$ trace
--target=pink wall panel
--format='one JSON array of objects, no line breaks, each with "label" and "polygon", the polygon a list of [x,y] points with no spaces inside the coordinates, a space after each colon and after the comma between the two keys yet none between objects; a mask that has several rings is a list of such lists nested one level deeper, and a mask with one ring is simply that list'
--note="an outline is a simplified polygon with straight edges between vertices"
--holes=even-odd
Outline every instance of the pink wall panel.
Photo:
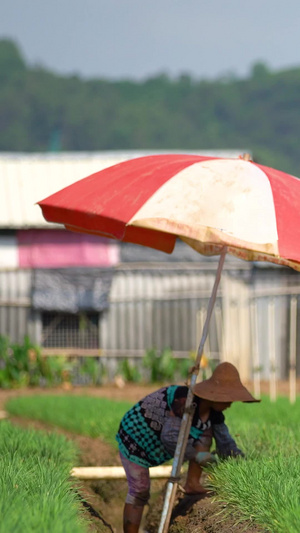
[{"label": "pink wall panel", "polygon": [[74,233],[64,230],[19,230],[17,234],[19,261],[20,268],[51,268],[83,266],[96,267],[96,266],[107,267],[115,265],[119,262],[119,248],[118,244],[108,239],[78,233]]}]

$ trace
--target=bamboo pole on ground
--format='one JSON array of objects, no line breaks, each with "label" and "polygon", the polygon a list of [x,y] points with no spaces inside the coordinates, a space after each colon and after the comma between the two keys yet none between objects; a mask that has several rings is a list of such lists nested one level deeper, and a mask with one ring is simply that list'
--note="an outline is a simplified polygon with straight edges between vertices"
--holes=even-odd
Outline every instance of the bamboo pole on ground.
[{"label": "bamboo pole on ground", "polygon": [[[106,479],[126,479],[125,469],[121,466],[102,466],[100,467],[74,467],[71,471],[71,476],[76,478],[85,480]],[[150,478],[167,478],[170,476],[172,467],[171,465],[165,465],[163,466],[151,467],[149,470],[150,474]]]}]

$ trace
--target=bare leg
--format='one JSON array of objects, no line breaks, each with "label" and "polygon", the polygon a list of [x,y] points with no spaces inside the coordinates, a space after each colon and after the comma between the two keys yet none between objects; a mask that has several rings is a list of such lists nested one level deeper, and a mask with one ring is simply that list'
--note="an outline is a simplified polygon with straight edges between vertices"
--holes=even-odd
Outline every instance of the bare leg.
[{"label": "bare leg", "polygon": [[123,517],[123,529],[124,533],[139,533],[139,527],[141,522],[144,506],[137,506],[133,504],[125,503]]},{"label": "bare leg", "polygon": [[[205,493],[209,491],[203,487],[200,482],[200,478],[203,470],[201,466],[194,460],[190,460],[188,470],[187,476],[186,483],[184,487],[187,494],[200,493]],[[204,445],[199,445],[195,447],[196,452],[209,452],[211,443],[211,439],[208,439]]]},{"label": "bare leg", "polygon": [[186,482],[184,487],[187,494],[200,493],[204,493],[209,492],[203,486],[200,482],[200,478],[202,473],[202,468],[196,461],[192,460],[190,460],[188,470]]},{"label": "bare leg", "polygon": [[120,453],[121,460],[126,473],[128,483],[129,491],[127,495],[123,513],[123,529],[124,533],[138,533],[142,518],[143,510],[149,499],[150,493],[150,482],[149,469],[134,463],[127,459]]}]

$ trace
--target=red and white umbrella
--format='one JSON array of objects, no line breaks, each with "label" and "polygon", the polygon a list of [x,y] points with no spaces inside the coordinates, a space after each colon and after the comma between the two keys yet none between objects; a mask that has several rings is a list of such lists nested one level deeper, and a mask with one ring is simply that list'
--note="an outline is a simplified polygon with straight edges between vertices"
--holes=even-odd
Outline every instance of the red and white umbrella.
[{"label": "red and white umbrella", "polygon": [[246,260],[265,261],[288,266],[300,271],[300,180],[283,172],[254,163],[246,157],[238,159],[211,158],[193,155],[171,154],[143,157],[127,161],[103,170],[75,183],[40,202],[43,214],[47,221],[63,224],[73,231],[90,233],[139,244],[171,253],[178,237],[204,255],[221,254],[218,270],[196,359],[196,368],[191,378],[190,386],[173,463],[171,478],[168,484],[161,521],[158,533],[163,533],[167,531],[181,466],[192,417],[193,388],[195,384],[211,317],[226,252]]},{"label": "red and white umbrella", "polygon": [[49,221],[64,224],[68,229],[107,236],[116,239],[136,243],[168,252],[173,251],[177,236],[201,253],[207,255],[218,254],[226,244],[228,253],[247,260],[266,261],[286,265],[300,271],[300,180],[283,172],[242,159],[222,159],[192,155],[170,154],[144,157],[131,160],[112,166],[75,183],[40,202],[44,217]]}]

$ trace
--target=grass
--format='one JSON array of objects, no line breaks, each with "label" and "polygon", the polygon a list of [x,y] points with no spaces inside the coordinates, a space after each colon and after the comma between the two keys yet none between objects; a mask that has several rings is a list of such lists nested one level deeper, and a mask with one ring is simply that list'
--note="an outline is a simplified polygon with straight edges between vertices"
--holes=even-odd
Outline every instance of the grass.
[{"label": "grass", "polygon": [[[298,533],[300,521],[300,463],[298,458],[300,443],[300,399],[292,406],[286,398],[279,398],[272,404],[267,397],[259,404],[250,404],[234,403],[226,413],[226,422],[239,447],[245,451],[247,459],[231,459],[221,462],[211,471],[210,482],[217,494],[218,499],[226,503],[227,512],[236,516],[237,521],[250,520],[263,526],[265,530],[274,533]],[[116,445],[115,436],[121,417],[132,404],[128,402],[112,401],[102,398],[59,396],[35,396],[11,399],[7,405],[8,411],[14,414],[46,421],[73,431],[94,437],[100,436],[109,443]]]},{"label": "grass", "polygon": [[[271,403],[268,398],[264,398],[261,404],[234,404],[226,414],[226,421],[241,448],[246,452],[246,460],[230,459],[221,463],[213,471],[210,482],[217,494],[217,498],[227,503],[227,513],[235,513],[238,521],[251,519],[256,523],[261,525],[268,531],[275,533],[298,533],[300,521],[300,465],[299,458],[300,432],[299,426],[300,410],[300,399],[294,405],[290,405],[287,398],[279,398],[275,403]],[[235,436],[237,429],[239,434]]]},{"label": "grass", "polygon": [[20,397],[9,400],[6,406],[8,412],[15,415],[44,421],[71,431],[80,434],[92,437],[100,437],[111,445],[116,446],[115,436],[121,419],[123,415],[132,405],[133,403],[112,401],[105,398],[94,398],[87,396],[54,396],[34,395],[36,396]]},{"label": "grass", "polygon": [[75,493],[70,490],[69,472],[74,463],[77,452],[74,445],[61,436],[32,431],[28,431],[12,426],[8,421],[2,421],[0,425],[0,472],[0,512],[1,516],[0,527],[0,533],[29,533],[33,532],[70,533],[83,533],[87,530],[80,515],[79,509],[80,505]]}]

